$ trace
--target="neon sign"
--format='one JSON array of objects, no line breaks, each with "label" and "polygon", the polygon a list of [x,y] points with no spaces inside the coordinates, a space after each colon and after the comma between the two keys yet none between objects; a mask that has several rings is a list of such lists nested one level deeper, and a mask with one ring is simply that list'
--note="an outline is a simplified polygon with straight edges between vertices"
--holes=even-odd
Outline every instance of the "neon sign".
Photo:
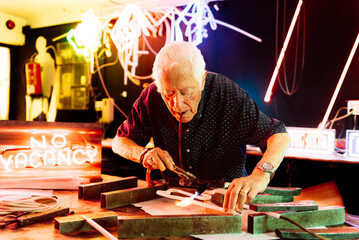
[{"label": "neon sign", "polygon": [[287,129],[291,139],[291,143],[288,152],[308,153],[323,154],[331,154],[334,152],[335,130],[322,130],[309,128],[305,128],[287,127]]},{"label": "neon sign", "polygon": [[0,179],[13,179],[39,177],[78,177],[90,179],[92,181],[97,181],[101,179],[101,134],[102,130],[100,124],[86,123],[61,123],[39,122],[13,121],[0,121]]},{"label": "neon sign", "polygon": [[[30,154],[26,153],[26,149],[22,149],[25,150],[14,154],[8,154],[7,159],[0,155],[0,163],[2,167],[6,170],[10,169],[10,165],[13,161],[15,168],[28,167],[37,168],[48,165],[57,166],[64,164],[70,165],[75,164],[81,165],[87,163],[85,162],[93,163],[95,158],[97,157],[97,149],[89,147],[73,149],[67,146],[67,138],[63,135],[53,135],[51,141],[52,146],[48,146],[47,140],[45,135],[41,135],[42,143],[33,137],[30,137]],[[7,151],[5,150],[3,153]]]}]

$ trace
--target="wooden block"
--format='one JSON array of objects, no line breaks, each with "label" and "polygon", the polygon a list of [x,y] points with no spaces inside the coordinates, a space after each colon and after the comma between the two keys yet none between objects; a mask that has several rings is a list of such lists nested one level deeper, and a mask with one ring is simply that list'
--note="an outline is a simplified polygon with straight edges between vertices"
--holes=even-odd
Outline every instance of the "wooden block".
[{"label": "wooden block", "polygon": [[103,175],[103,181],[101,182],[92,183],[88,184],[80,185],[78,191],[78,198],[84,200],[93,199],[97,200],[101,198],[100,197],[101,193],[106,192],[123,189],[137,187],[137,177],[132,176],[123,178]]},{"label": "wooden block", "polygon": [[[323,207],[313,211],[286,212],[281,212],[280,214],[286,217],[295,221],[305,227],[309,227],[328,226],[332,225],[343,224],[345,220],[345,211],[344,207],[338,206],[330,206],[328,207]],[[258,213],[256,214],[248,214],[248,232],[255,234],[263,233],[273,231],[276,229],[287,228],[291,229],[294,228],[299,228],[291,223],[283,219],[274,218],[263,213]]]},{"label": "wooden block", "polygon": [[257,194],[257,195],[253,201],[252,200],[251,204],[268,203],[278,203],[291,202],[295,199],[294,198],[293,196],[283,196],[279,195],[261,194]]},{"label": "wooden block", "polygon": [[[93,229],[91,225],[87,223],[85,219],[80,215],[70,215],[72,216],[68,216],[55,218],[55,229],[58,229],[61,234],[74,232],[79,231],[84,231]],[[88,214],[82,214],[85,216],[92,219],[93,220],[103,227],[112,227],[117,225],[117,219],[118,215],[114,212],[110,211],[111,212],[103,212]]]},{"label": "wooden block", "polygon": [[[333,227],[335,228],[317,229],[310,229],[310,231],[315,233],[323,237],[330,239],[358,239],[359,237],[359,229],[358,229],[354,227]],[[276,229],[275,231],[276,235],[282,239],[317,239],[317,238],[304,231],[300,229]]]},{"label": "wooden block", "polygon": [[33,213],[21,216],[17,218],[18,222],[19,222],[19,226],[25,226],[30,225],[36,223],[45,221],[50,220],[56,217],[61,216],[67,215],[69,212],[69,208],[57,208],[41,212]]},{"label": "wooden block", "polygon": [[120,216],[118,220],[118,238],[135,238],[158,237],[181,236],[186,236],[204,234],[241,233],[241,215],[185,215],[169,216]]},{"label": "wooden block", "polygon": [[[291,202],[294,200],[294,196],[287,195],[287,196],[276,195],[264,194],[257,194],[257,195],[253,201],[250,203],[253,204],[274,203],[278,203]],[[211,202],[219,206],[223,206],[224,200],[224,195],[222,194],[216,193],[212,195]]]},{"label": "wooden block", "polygon": [[261,204],[252,204],[248,207],[252,210],[259,212],[263,212],[282,211],[303,211],[314,210],[318,210],[318,205],[313,201],[308,200],[305,200],[301,201],[297,201],[282,203]]},{"label": "wooden block", "polygon": [[278,195],[285,196],[297,196],[301,194],[301,188],[289,187],[267,187],[263,193],[266,194]]},{"label": "wooden block", "polygon": [[168,186],[165,184],[160,184],[150,187],[140,187],[132,188],[121,190],[114,191],[103,193],[101,193],[101,208],[111,209],[128,205],[134,203],[150,200],[160,197],[156,193],[157,190],[166,190]]}]

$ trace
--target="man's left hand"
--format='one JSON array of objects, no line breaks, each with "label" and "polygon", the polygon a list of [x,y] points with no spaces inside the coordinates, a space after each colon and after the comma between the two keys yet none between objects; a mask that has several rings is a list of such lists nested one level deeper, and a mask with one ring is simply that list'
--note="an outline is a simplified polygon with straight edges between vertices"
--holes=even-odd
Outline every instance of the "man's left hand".
[{"label": "man's left hand", "polygon": [[260,170],[254,170],[250,176],[244,177],[234,179],[231,183],[226,193],[223,207],[225,212],[233,213],[238,212],[242,212],[245,203],[250,204],[258,193],[263,192],[266,188],[270,181],[270,175]]}]

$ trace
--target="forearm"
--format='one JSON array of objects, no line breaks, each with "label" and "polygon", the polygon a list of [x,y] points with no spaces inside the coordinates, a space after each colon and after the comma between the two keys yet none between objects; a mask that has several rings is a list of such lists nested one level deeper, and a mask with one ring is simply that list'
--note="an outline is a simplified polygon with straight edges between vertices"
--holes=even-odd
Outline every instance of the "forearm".
[{"label": "forearm", "polygon": [[268,139],[267,144],[267,149],[263,155],[263,156],[259,162],[259,163],[263,163],[266,162],[271,163],[274,167],[275,171],[278,168],[282,161],[284,157],[288,147],[290,143],[290,139],[289,134],[285,133],[278,133],[273,135]]},{"label": "forearm", "polygon": [[125,137],[120,137],[116,136],[113,140],[112,143],[112,148],[113,152],[125,158],[138,163],[140,162],[140,158],[142,153],[145,149],[145,148],[139,145],[130,139]]}]

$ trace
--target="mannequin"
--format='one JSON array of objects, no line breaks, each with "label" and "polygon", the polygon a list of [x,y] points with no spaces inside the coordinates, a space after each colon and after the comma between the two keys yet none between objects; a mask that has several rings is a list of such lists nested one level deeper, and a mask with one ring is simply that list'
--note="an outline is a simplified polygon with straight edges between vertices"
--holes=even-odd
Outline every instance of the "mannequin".
[{"label": "mannequin", "polygon": [[[55,94],[55,89],[56,75],[55,62],[51,55],[46,50],[50,47],[46,47],[47,41],[43,36],[39,36],[36,41],[35,45],[37,52],[34,61],[41,65],[41,79],[42,95],[34,97],[30,96],[26,96],[27,112],[26,116],[26,120],[32,121],[33,120],[40,120],[55,121],[56,111],[56,102],[57,94]],[[51,97],[51,103],[48,102]]]}]

